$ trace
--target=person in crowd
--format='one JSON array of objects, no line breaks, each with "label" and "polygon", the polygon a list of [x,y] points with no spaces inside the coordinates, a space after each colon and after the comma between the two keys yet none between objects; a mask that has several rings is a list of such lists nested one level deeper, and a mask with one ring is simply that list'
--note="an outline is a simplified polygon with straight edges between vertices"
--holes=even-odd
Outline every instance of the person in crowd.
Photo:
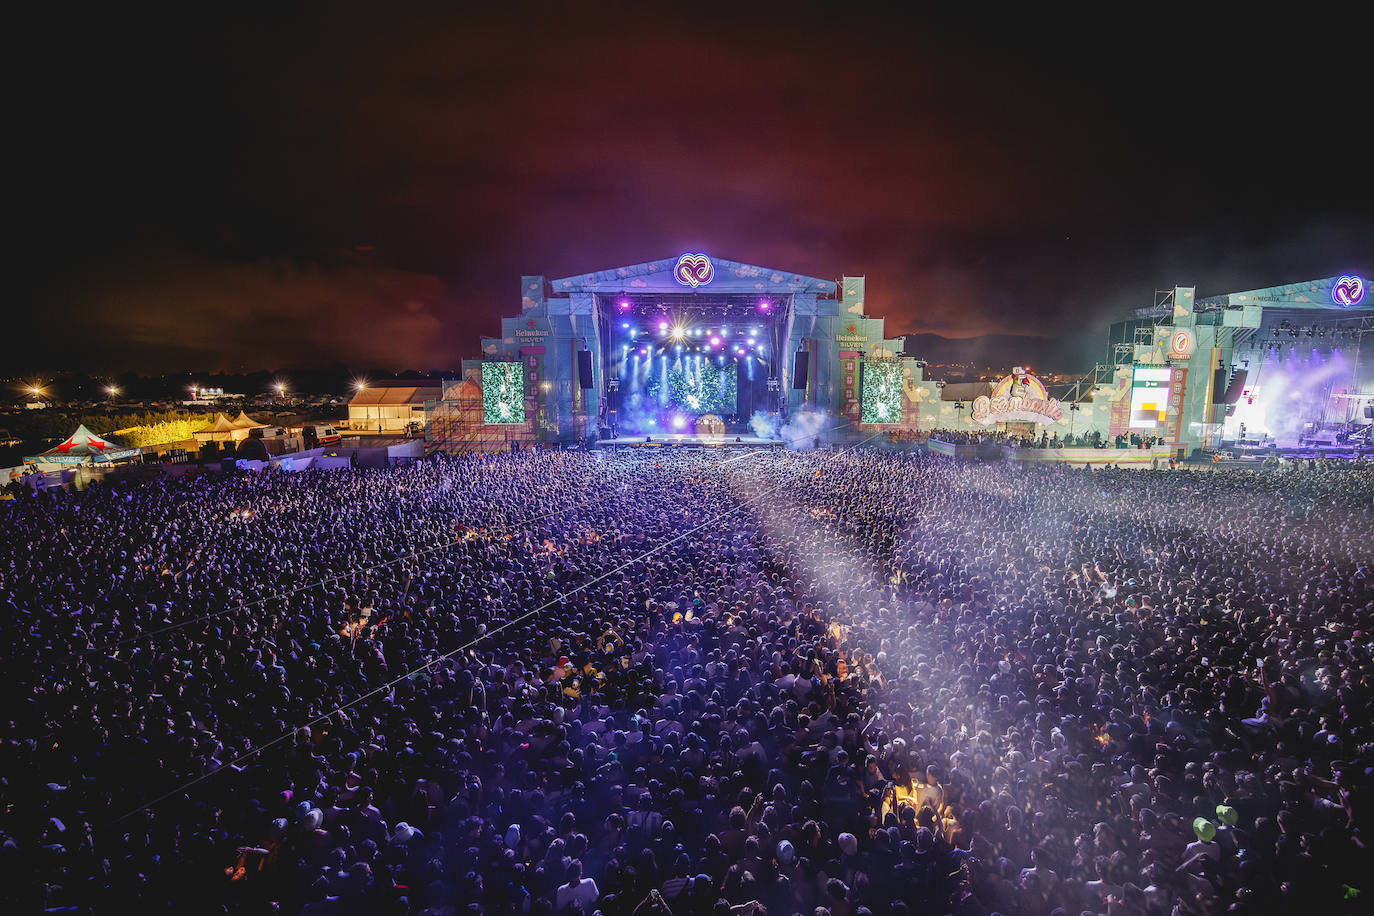
[{"label": "person in crowd", "polygon": [[0,718],[0,899],[8,912],[291,913],[907,916],[911,914],[1355,912],[1371,898],[1367,814],[1374,760],[1373,470],[1361,464],[1285,471],[1017,468],[858,448],[754,453],[731,461],[710,453],[561,452],[436,456],[400,467],[241,473],[107,483],[84,492],[25,494],[4,506],[0,567],[6,707]]}]

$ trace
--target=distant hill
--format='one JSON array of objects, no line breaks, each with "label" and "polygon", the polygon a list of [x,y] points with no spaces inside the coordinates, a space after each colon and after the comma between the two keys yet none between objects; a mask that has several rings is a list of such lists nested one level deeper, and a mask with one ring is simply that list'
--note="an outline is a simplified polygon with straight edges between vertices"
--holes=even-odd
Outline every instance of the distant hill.
[{"label": "distant hill", "polygon": [[1026,365],[1045,372],[1076,372],[1091,369],[1094,354],[1082,352],[1082,340],[1073,341],[1074,347],[1066,346],[1061,338],[1005,334],[991,334],[965,338],[949,338],[933,333],[916,333],[907,335],[909,351],[920,358],[939,363],[973,363],[994,368],[1009,368],[1014,365]]}]

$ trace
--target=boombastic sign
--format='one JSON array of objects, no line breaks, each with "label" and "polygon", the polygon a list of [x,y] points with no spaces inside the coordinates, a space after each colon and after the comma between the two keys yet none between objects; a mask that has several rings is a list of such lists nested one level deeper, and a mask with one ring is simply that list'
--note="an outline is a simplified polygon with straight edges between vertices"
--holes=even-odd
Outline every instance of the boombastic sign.
[{"label": "boombastic sign", "polygon": [[1060,422],[1064,415],[1064,405],[1057,399],[1050,398],[1043,384],[1039,379],[1019,367],[1014,369],[1012,374],[998,382],[990,396],[980,396],[973,401],[971,420],[984,425],[1009,422],[1031,422],[1043,425],[1050,425]]}]

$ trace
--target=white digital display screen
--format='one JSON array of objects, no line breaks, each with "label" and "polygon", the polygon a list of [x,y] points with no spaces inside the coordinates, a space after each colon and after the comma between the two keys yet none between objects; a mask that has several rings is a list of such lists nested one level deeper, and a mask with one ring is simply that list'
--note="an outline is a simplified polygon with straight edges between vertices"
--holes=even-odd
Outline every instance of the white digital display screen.
[{"label": "white digital display screen", "polygon": [[1152,429],[1164,425],[1169,399],[1172,370],[1168,368],[1153,368],[1135,367],[1131,395],[1130,429]]}]

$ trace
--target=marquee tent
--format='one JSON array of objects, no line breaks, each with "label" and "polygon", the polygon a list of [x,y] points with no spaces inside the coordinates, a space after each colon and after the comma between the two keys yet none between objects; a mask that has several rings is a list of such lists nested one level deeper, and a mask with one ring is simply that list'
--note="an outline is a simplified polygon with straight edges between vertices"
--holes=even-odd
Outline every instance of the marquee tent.
[{"label": "marquee tent", "polygon": [[212,423],[207,427],[197,431],[193,435],[198,442],[221,441],[236,441],[247,436],[247,430],[238,426],[223,413],[217,413]]},{"label": "marquee tent", "polygon": [[83,424],[78,426],[77,430],[63,442],[53,448],[38,455],[25,457],[24,462],[39,465],[78,465],[99,462],[111,462],[136,457],[141,454],[141,449],[121,447],[92,433]]}]

